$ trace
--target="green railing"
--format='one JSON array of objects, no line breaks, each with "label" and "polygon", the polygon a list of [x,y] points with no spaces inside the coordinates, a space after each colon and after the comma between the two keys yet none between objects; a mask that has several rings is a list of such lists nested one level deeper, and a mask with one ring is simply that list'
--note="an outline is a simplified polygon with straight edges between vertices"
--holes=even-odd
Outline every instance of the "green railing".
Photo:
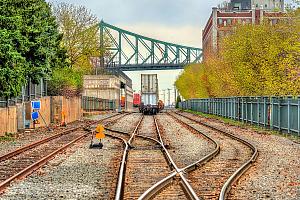
[{"label": "green railing", "polygon": [[298,97],[237,97],[221,98],[199,99],[192,99],[179,103],[179,108],[184,109],[201,112],[203,113],[216,115],[235,120],[242,121],[248,123],[254,124],[282,132],[292,134],[296,134],[300,137],[300,96]]},{"label": "green railing", "polygon": [[83,96],[82,99],[82,109],[87,112],[100,111],[104,111],[115,110],[116,108],[116,101],[114,100],[103,99],[99,98]]}]

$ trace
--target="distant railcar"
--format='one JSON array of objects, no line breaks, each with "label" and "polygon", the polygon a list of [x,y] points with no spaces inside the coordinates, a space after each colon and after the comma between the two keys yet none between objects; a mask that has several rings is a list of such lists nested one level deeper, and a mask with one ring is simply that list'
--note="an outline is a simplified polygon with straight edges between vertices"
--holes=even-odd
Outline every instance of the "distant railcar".
[{"label": "distant railcar", "polygon": [[158,107],[158,96],[159,98],[158,91],[158,83],[157,74],[141,74],[141,101],[140,112],[142,112],[144,114],[156,114],[159,112]]},{"label": "distant railcar", "polygon": [[141,103],[141,95],[137,93],[134,94],[133,102],[133,106],[135,107],[139,107]]}]

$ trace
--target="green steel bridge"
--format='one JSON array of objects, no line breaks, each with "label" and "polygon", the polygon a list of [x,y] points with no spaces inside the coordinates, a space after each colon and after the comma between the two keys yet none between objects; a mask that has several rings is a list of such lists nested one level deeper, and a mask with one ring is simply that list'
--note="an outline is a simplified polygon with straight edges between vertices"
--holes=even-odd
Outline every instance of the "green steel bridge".
[{"label": "green steel bridge", "polygon": [[[102,21],[100,23],[100,48],[109,53],[100,58],[100,66],[109,70],[128,71],[155,70],[183,69],[187,64],[200,62],[202,59],[202,49],[175,44],[151,38],[140,35],[117,27]],[[105,44],[108,40],[110,44]]]}]

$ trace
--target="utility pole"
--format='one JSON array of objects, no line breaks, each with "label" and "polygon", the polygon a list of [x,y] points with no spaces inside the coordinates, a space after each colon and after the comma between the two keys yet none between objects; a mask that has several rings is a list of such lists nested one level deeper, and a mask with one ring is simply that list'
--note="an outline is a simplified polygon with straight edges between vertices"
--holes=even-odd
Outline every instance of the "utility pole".
[{"label": "utility pole", "polygon": [[174,103],[176,106],[177,96],[177,90],[175,84],[174,86]]},{"label": "utility pole", "polygon": [[166,97],[165,92],[166,90],[165,89],[161,91],[163,91],[164,100],[164,104],[166,104],[166,100],[165,95]]},{"label": "utility pole", "polygon": [[168,89],[168,105],[170,108],[170,93],[171,89],[168,88],[167,91]]}]

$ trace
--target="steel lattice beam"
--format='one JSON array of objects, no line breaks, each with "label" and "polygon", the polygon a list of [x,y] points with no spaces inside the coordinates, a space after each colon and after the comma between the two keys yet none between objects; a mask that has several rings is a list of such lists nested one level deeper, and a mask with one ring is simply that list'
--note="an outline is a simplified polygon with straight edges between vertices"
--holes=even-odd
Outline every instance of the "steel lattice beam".
[{"label": "steel lattice beam", "polygon": [[[181,69],[183,69],[185,65],[192,63],[197,63],[201,61],[202,57],[202,49],[175,44],[151,38],[140,35],[117,27],[101,21],[100,24],[100,45],[101,49],[110,51],[110,56],[105,60],[103,56],[100,62],[102,67],[106,67],[112,69],[116,69],[124,71],[151,70]],[[103,45],[104,37],[107,37],[111,43],[109,47]]]}]

